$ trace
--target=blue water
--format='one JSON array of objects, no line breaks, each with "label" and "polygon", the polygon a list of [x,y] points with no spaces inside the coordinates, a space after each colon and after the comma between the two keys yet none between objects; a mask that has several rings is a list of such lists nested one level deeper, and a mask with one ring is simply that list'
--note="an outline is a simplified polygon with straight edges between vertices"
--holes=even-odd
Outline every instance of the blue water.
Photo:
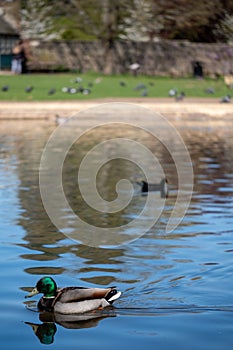
[{"label": "blue water", "polygon": [[[144,236],[128,244],[109,249],[88,247],[71,240],[58,231],[50,221],[41,203],[38,182],[38,166],[43,148],[49,136],[55,127],[51,122],[8,121],[0,123],[0,272],[1,276],[0,301],[0,336],[2,349],[42,349],[45,345],[53,349],[100,349],[104,348],[125,349],[131,347],[135,349],[231,349],[233,341],[233,201],[233,150],[232,133],[228,126],[220,128],[182,128],[181,133],[190,153],[194,169],[194,190],[192,200],[186,216],[180,225],[174,232],[165,234],[165,225],[175,200],[177,180],[174,174],[174,168],[168,155],[163,155],[163,163],[171,188],[164,212],[157,224]],[[100,312],[88,320],[55,320],[36,312],[36,297],[31,301],[25,301],[26,292],[45,274],[53,276],[59,286],[79,285],[88,286],[97,286],[116,285],[123,293],[121,299],[115,303],[115,307]],[[67,191],[72,193],[72,185],[67,177]],[[133,209],[126,215],[134,217]],[[73,204],[76,209],[78,205],[74,198]],[[84,213],[88,218],[88,212],[86,208]],[[117,170],[113,176],[118,177]],[[138,195],[139,204],[142,198]],[[95,219],[101,221],[101,217]]]}]

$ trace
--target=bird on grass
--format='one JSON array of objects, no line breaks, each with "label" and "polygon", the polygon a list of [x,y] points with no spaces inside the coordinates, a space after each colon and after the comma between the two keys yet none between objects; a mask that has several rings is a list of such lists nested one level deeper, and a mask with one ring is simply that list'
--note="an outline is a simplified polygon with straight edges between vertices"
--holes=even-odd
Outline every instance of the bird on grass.
[{"label": "bird on grass", "polygon": [[75,80],[75,83],[80,83],[84,80],[80,77],[77,77]]},{"label": "bird on grass", "polygon": [[70,94],[76,94],[78,91],[78,89],[74,88],[70,88],[69,91]]},{"label": "bird on grass", "polygon": [[138,91],[143,90],[147,88],[145,84],[140,83],[140,84],[137,85],[134,89],[134,91]]},{"label": "bird on grass", "polygon": [[84,95],[89,95],[91,92],[91,90],[86,88],[85,89],[84,88],[82,92],[83,94]]},{"label": "bird on grass", "polygon": [[31,91],[35,88],[32,86],[28,86],[25,88],[25,92],[28,93],[33,92]]},{"label": "bird on grass", "polygon": [[70,91],[70,87],[69,87],[63,86],[65,87],[62,87],[61,91],[65,93],[68,93]]},{"label": "bird on grass", "polygon": [[173,88],[169,90],[168,95],[171,97],[175,97],[176,96],[178,91],[176,90],[178,89]]},{"label": "bird on grass", "polygon": [[126,85],[127,84],[123,81],[121,81],[119,82],[120,86],[125,87]]},{"label": "bird on grass", "polygon": [[141,92],[141,96],[144,97],[148,96],[148,91],[149,90],[145,89]]},{"label": "bird on grass", "polygon": [[175,99],[178,103],[178,101],[182,101],[184,99],[185,95],[184,91],[183,93],[182,91],[180,94],[175,97]]},{"label": "bird on grass", "polygon": [[204,93],[210,94],[214,94],[215,93],[215,89],[211,87],[208,88],[204,90],[206,92]]},{"label": "bird on grass", "polygon": [[6,85],[2,87],[2,91],[5,92],[7,92],[9,90],[9,86],[7,85]]},{"label": "bird on grass", "polygon": [[61,90],[62,92],[71,94],[75,94],[83,90],[82,89],[81,87],[76,88],[72,87],[63,87]]},{"label": "bird on grass", "polygon": [[55,88],[51,88],[48,92],[48,95],[52,95],[55,94],[56,90]]},{"label": "bird on grass", "polygon": [[231,101],[231,96],[229,95],[227,95],[223,97],[222,98],[220,102],[223,103],[230,103]]},{"label": "bird on grass", "polygon": [[97,309],[106,307],[112,304],[115,300],[119,298],[122,293],[115,288],[116,287],[100,288],[68,287],[60,289],[57,288],[57,285],[53,278],[48,276],[45,276],[38,281],[35,288],[28,294],[25,298],[31,297],[41,292],[43,295],[39,301],[37,306],[40,311],[46,311],[58,313],[63,314],[78,314],[92,311]]}]

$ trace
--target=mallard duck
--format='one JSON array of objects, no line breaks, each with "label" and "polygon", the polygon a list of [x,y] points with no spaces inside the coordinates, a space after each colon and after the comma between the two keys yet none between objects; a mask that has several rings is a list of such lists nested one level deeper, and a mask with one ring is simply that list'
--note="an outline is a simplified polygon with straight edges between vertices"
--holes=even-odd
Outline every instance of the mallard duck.
[{"label": "mallard duck", "polygon": [[42,278],[37,282],[36,286],[25,298],[31,297],[39,293],[43,293],[43,295],[39,301],[37,306],[40,311],[52,311],[63,314],[75,314],[88,312],[99,308],[103,308],[110,305],[117,299],[121,296],[121,292],[117,291],[115,287],[109,287],[104,289],[100,288],[71,287],[59,289],[58,290],[57,285],[53,278],[47,276]]}]

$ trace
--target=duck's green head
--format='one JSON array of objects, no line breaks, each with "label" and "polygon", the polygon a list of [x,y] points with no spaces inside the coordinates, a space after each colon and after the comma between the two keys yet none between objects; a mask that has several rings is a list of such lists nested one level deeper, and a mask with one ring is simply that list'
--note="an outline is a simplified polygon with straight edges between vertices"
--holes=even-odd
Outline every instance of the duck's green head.
[{"label": "duck's green head", "polygon": [[53,297],[56,295],[57,287],[56,282],[50,277],[47,276],[42,278],[37,282],[36,287],[25,297],[31,297],[39,293],[43,293],[44,295],[44,297]]}]

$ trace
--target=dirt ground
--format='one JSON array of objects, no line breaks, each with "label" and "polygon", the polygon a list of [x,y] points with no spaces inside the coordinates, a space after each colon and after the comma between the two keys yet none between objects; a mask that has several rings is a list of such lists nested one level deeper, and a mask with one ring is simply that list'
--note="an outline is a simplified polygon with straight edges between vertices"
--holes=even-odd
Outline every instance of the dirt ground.
[{"label": "dirt ground", "polygon": [[56,121],[56,116],[63,117],[69,117],[76,114],[81,111],[86,109],[95,107],[105,103],[111,103],[116,102],[136,104],[163,115],[172,122],[179,123],[185,122],[186,123],[201,123],[206,120],[216,124],[226,123],[229,125],[233,125],[233,103],[220,103],[218,99],[198,98],[187,98],[183,101],[177,102],[169,98],[163,98],[115,99],[105,98],[107,99],[82,101],[63,101],[41,102],[0,102],[0,120],[47,120]]}]

